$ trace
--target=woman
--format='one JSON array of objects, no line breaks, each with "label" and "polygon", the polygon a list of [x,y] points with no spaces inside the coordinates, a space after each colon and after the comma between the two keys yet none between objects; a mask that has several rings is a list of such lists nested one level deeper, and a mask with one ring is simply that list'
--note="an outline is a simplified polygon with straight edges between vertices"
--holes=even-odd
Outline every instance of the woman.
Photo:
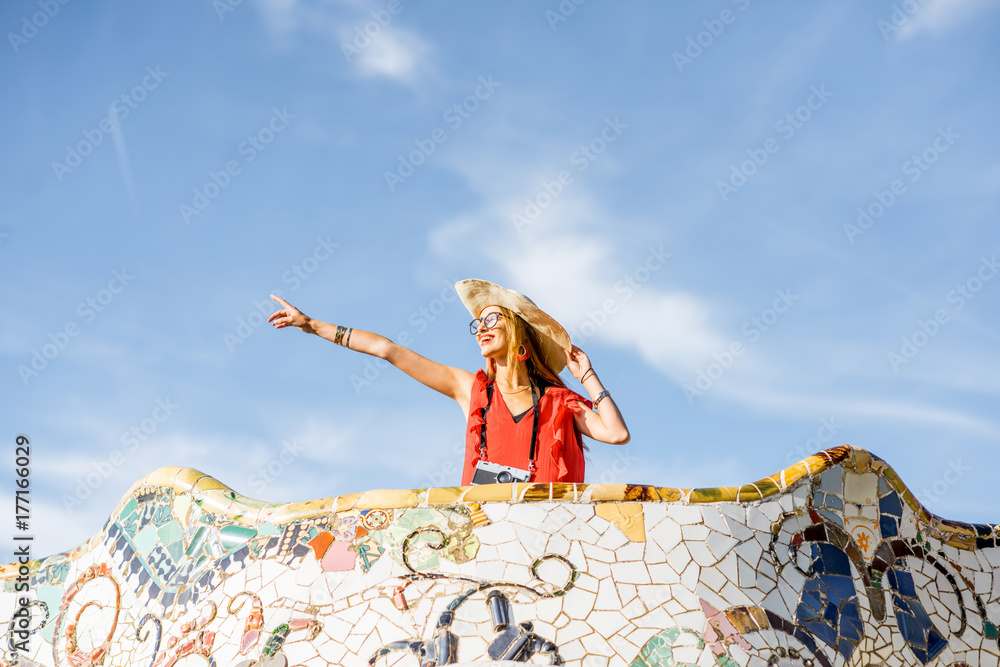
[{"label": "woman", "polygon": [[[421,383],[457,401],[468,421],[462,485],[487,481],[512,481],[497,466],[513,469],[509,474],[517,481],[548,482],[584,482],[584,465],[582,435],[614,445],[629,442],[628,428],[583,351],[572,345],[565,330],[524,295],[481,280],[465,280],[456,284],[457,293],[474,318],[469,329],[476,337],[483,357],[487,358],[487,371],[480,370],[474,375],[464,370],[436,363],[379,335],[313,320],[277,296],[271,297],[284,307],[268,317],[275,328],[294,326],[307,333],[313,333],[345,347],[386,360]],[[593,404],[565,387],[557,374],[566,366],[593,398]]]}]

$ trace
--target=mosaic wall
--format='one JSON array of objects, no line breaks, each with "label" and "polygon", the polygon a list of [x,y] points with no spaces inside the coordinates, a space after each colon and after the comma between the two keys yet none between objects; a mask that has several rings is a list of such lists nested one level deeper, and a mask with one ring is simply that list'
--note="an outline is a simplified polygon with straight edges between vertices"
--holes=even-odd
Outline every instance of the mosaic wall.
[{"label": "mosaic wall", "polygon": [[[217,481],[189,468],[160,469],[135,485],[96,536],[77,550],[30,563],[30,598],[17,617],[16,564],[0,567],[0,612],[8,619],[0,665],[190,667],[235,667],[436,665],[502,660],[588,667],[909,665],[996,666],[1000,661],[1000,557],[995,526],[949,522],[927,514],[885,461],[845,445],[823,452],[766,479],[740,487],[685,490],[627,485],[524,484],[365,493],[287,505],[268,505],[240,496]],[[26,639],[28,652],[15,656],[9,647]]]}]

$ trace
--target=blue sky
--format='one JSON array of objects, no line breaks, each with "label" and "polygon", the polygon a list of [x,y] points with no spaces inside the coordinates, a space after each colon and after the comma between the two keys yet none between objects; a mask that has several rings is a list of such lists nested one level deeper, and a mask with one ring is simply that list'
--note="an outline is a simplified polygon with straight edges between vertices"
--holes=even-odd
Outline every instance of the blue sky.
[{"label": "blue sky", "polygon": [[452,402],[390,368],[301,332],[261,325],[275,290],[312,317],[385,334],[436,360],[474,371],[482,363],[451,285],[472,276],[523,291],[572,331],[628,420],[633,440],[623,449],[592,442],[587,479],[680,487],[733,485],[759,479],[821,448],[848,442],[887,459],[933,512],[952,519],[1000,521],[994,490],[1000,430],[998,163],[997,3],[978,0],[658,3],[464,3],[262,0],[143,3],[19,0],[0,9],[4,29],[0,243],[4,438],[26,433],[32,441],[32,517],[36,556],[72,548],[94,534],[133,481],[163,465],[196,467],[246,495],[273,501],[304,500],[376,488],[417,488],[458,483],[464,417]]}]

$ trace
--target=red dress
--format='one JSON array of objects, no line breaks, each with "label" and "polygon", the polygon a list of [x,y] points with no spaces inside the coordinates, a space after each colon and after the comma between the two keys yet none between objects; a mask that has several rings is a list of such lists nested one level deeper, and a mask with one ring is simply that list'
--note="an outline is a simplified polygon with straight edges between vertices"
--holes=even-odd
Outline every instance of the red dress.
[{"label": "red dress", "polygon": [[[550,386],[545,388],[538,405],[539,415],[535,457],[536,469],[531,482],[584,482],[585,466],[581,435],[576,431],[573,414],[581,409],[578,402],[590,407],[590,401],[564,387]],[[495,387],[486,416],[486,457],[489,462],[528,470],[530,446],[533,418],[531,408],[516,424],[499,391]],[[472,389],[467,429],[465,462],[463,468],[462,485],[469,485],[476,465],[480,458],[479,441],[483,422],[482,409],[487,406],[486,384],[489,380],[484,371],[477,372]]]}]

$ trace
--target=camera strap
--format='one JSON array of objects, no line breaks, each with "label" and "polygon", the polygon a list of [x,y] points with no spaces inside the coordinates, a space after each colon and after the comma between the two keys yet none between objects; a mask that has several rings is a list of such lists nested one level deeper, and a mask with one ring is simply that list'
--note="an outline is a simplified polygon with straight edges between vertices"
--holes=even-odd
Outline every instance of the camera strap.
[{"label": "camera strap", "polygon": [[[529,469],[532,473],[536,470],[535,461],[539,414],[539,395],[536,387],[533,383],[529,383],[531,389],[533,408],[532,430],[529,454]],[[481,409],[481,413],[482,423],[480,429],[479,452],[480,461],[488,461],[487,455],[486,438],[486,414],[491,404],[494,386],[494,382],[491,378],[486,385],[486,393],[487,399],[486,406]]]}]

